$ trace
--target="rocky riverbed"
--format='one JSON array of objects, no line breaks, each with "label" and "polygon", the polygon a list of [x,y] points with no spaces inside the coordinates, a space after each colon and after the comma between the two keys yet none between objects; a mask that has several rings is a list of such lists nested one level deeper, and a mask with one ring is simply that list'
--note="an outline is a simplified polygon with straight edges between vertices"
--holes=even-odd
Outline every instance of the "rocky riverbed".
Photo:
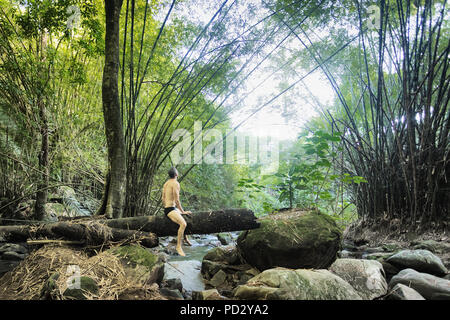
[{"label": "rocky riverbed", "polygon": [[[77,249],[57,246],[35,249],[24,244],[13,244],[0,242],[0,267],[4,274],[0,281],[0,298],[5,299],[163,299],[192,300],[231,299],[349,300],[374,300],[395,299],[399,300],[450,299],[450,242],[446,235],[432,239],[419,238],[408,241],[401,241],[382,239],[378,241],[366,241],[343,236],[333,220],[317,212],[290,212],[261,218],[261,228],[249,231],[209,235],[190,235],[191,246],[185,246],[186,257],[180,257],[175,253],[175,237],[160,238],[160,246],[148,250],[135,245],[110,249],[95,255],[86,255]],[[81,292],[72,292],[67,284],[67,265],[75,264],[79,261],[82,284]],[[13,295],[11,291],[31,284],[32,295]],[[107,285],[114,287],[116,291],[113,295]],[[36,270],[33,275],[26,272],[31,269]],[[95,269],[86,267],[95,262]],[[112,264],[116,269],[111,272]]]}]

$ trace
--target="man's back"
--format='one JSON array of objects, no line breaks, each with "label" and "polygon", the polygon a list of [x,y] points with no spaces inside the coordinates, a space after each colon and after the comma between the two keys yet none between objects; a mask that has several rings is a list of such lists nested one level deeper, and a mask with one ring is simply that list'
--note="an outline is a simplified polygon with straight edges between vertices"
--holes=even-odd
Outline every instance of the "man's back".
[{"label": "man's back", "polygon": [[175,204],[176,198],[176,191],[179,190],[179,183],[174,179],[168,179],[163,186],[162,197],[163,204],[165,208],[170,207],[175,207],[176,203]]}]

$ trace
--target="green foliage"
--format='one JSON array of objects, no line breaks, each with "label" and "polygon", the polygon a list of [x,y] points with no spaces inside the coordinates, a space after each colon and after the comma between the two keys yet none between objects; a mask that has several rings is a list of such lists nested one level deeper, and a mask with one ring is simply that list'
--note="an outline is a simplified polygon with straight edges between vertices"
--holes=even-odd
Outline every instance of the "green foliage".
[{"label": "green foliage", "polygon": [[279,191],[279,201],[283,203],[288,203],[289,207],[298,206],[306,208],[316,207],[323,208],[330,212],[338,212],[337,201],[338,197],[337,186],[340,184],[359,184],[367,181],[362,177],[351,175],[347,173],[341,174],[337,172],[333,165],[336,160],[338,148],[337,146],[341,140],[339,133],[331,134],[321,130],[317,130],[312,134],[306,133],[301,135],[298,142],[284,155],[284,159],[279,172],[275,175],[278,179],[274,186]]}]

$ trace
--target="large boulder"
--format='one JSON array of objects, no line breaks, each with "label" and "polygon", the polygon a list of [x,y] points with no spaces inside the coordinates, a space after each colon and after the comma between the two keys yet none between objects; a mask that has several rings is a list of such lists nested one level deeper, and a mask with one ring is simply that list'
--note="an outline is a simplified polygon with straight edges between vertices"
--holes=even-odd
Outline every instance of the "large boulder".
[{"label": "large boulder", "polygon": [[425,273],[420,273],[413,269],[404,269],[391,279],[388,287],[393,288],[399,283],[403,284],[412,288],[415,290],[426,299],[441,299],[447,297],[447,299],[450,299],[450,281],[445,279],[441,278]]},{"label": "large boulder", "polygon": [[253,300],[257,299],[272,300],[361,300],[361,296],[357,293],[353,287],[341,278],[327,270],[315,270],[299,269],[295,270],[277,267],[277,268],[269,269],[264,271],[248,281],[245,285],[241,285],[237,287],[234,293],[234,297],[238,299],[249,299]]},{"label": "large boulder", "polygon": [[331,266],[329,270],[348,282],[359,294],[364,300],[371,300],[387,294],[388,285],[385,278],[382,264],[380,262],[372,260],[356,259],[337,259]]},{"label": "large boulder", "polygon": [[106,251],[119,257],[123,265],[126,275],[127,276],[134,279],[139,283],[144,284],[161,283],[164,276],[164,262],[162,257],[149,251],[148,249],[138,245],[124,245],[126,246],[115,247]]},{"label": "large boulder", "polygon": [[251,265],[261,270],[264,270],[279,266],[296,269],[305,268],[325,269],[329,267],[337,257],[337,253],[340,247],[341,237],[341,231],[333,219],[328,215],[315,211],[303,212],[305,211],[294,211],[270,215],[259,220],[260,224],[259,228],[242,232],[237,240],[237,246],[243,258]]},{"label": "large boulder", "polygon": [[435,275],[440,276],[444,276],[447,272],[446,268],[439,257],[438,257],[428,250],[419,249],[417,250],[402,250],[386,259],[387,262],[401,269],[411,268],[419,272],[429,273]]},{"label": "large boulder", "polygon": [[388,298],[392,300],[425,300],[423,296],[419,294],[416,290],[400,283],[397,283],[392,289],[392,290]]}]

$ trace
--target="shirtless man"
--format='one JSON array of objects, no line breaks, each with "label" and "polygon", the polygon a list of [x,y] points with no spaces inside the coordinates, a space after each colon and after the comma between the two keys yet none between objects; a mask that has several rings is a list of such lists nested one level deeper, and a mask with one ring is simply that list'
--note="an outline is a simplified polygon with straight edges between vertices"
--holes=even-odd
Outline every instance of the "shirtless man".
[{"label": "shirtless man", "polygon": [[183,237],[189,245],[189,239],[184,238],[184,231],[187,224],[185,220],[182,216],[183,213],[189,215],[192,213],[189,211],[184,211],[181,205],[179,197],[180,185],[177,180],[178,174],[177,169],[173,167],[168,171],[169,179],[165,183],[163,187],[162,196],[162,200],[164,207],[164,212],[168,218],[179,225],[177,237],[177,244],[176,249],[179,255],[184,256],[186,255],[182,249],[182,243]]}]

